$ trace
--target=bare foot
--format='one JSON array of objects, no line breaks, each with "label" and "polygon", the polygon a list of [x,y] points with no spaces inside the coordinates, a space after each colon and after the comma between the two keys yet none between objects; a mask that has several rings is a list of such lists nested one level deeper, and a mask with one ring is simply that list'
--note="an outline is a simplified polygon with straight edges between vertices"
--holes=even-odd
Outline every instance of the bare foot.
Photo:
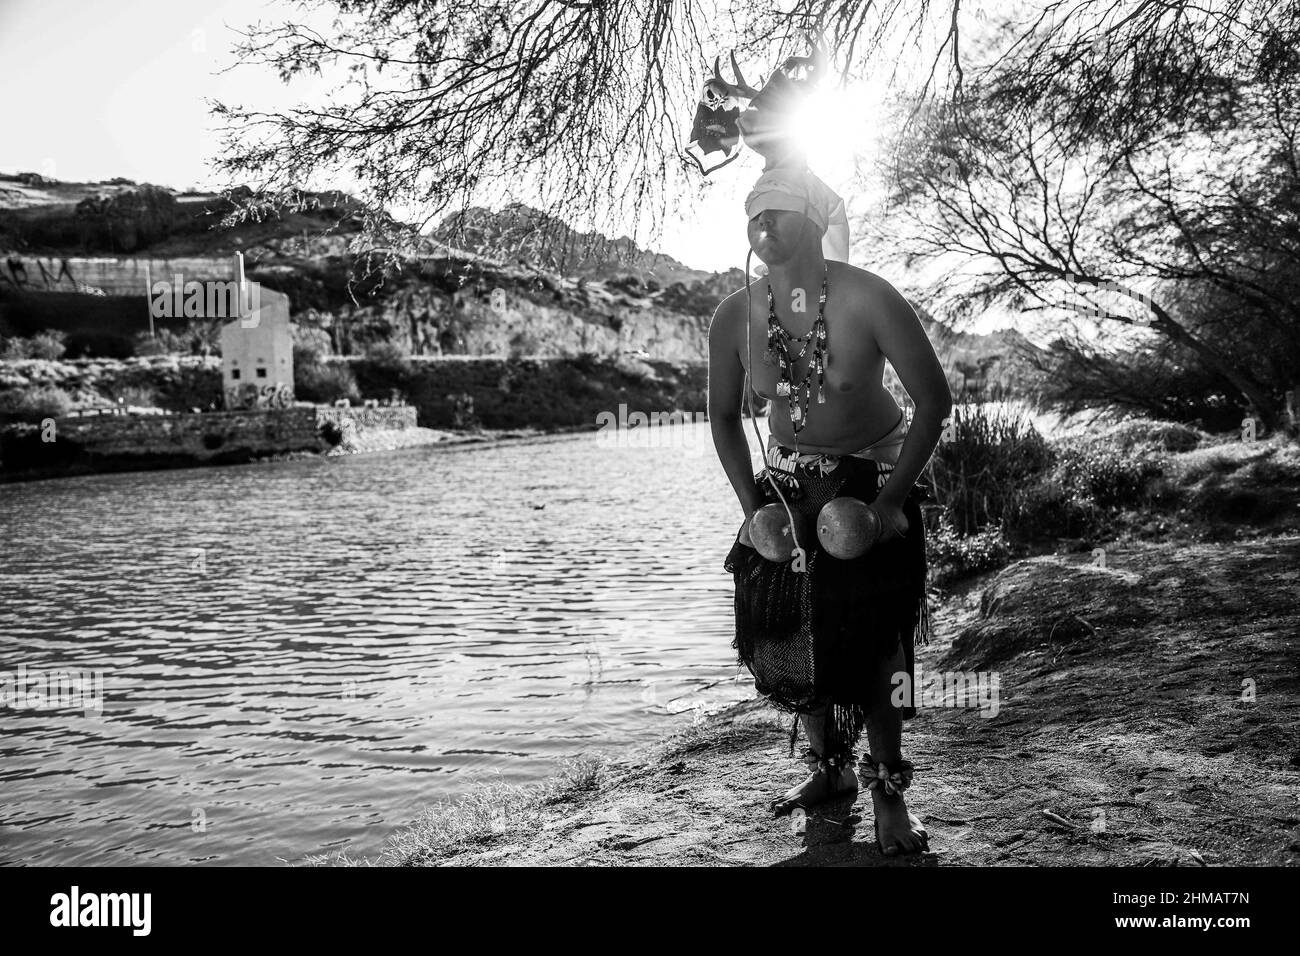
[{"label": "bare foot", "polygon": [[885,856],[919,853],[928,849],[928,835],[920,820],[909,812],[902,794],[892,797],[884,796],[878,787],[872,789],[873,803],[877,832],[877,839]]},{"label": "bare foot", "polygon": [[797,807],[809,809],[832,798],[844,795],[850,792],[856,793],[858,786],[856,775],[851,768],[845,768],[837,774],[833,771],[816,770],[801,784],[793,788],[773,802],[772,806],[776,816],[782,816],[790,813]]}]

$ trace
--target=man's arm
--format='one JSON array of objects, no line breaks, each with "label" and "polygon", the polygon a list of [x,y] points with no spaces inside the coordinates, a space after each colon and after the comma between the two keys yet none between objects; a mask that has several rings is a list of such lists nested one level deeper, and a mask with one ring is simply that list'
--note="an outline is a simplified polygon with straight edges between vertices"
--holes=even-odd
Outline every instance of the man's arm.
[{"label": "man's arm", "polygon": [[916,313],[904,297],[886,281],[879,280],[875,300],[881,304],[876,333],[878,347],[889,360],[908,394],[915,404],[915,413],[893,472],[876,499],[883,505],[900,507],[927,464],[942,435],[943,422],[951,413],[952,401],[947,378]]},{"label": "man's arm", "polygon": [[750,449],[743,428],[741,405],[745,383],[745,374],[739,351],[745,340],[743,296],[731,296],[724,300],[714,314],[709,331],[708,413],[715,450],[747,518],[762,504],[762,498],[754,484]]}]

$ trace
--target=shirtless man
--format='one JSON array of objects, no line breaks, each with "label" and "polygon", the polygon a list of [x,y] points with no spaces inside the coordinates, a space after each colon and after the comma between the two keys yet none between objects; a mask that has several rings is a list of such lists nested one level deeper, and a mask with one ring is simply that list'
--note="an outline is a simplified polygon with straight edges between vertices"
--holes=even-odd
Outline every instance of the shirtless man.
[{"label": "shirtless man", "polygon": [[[826,223],[791,209],[763,208],[748,221],[748,240],[753,253],[767,265],[768,274],[726,298],[714,314],[709,333],[709,417],[716,450],[746,520],[765,502],[754,476],[741,411],[747,372],[758,395],[771,401],[770,431],[781,447],[845,457],[866,448],[896,428],[901,411],[882,383],[884,360],[888,358],[915,404],[915,413],[891,473],[872,504],[884,528],[877,549],[906,536],[910,526],[903,506],[936,446],[952,404],[946,376],[913,308],[887,280],[866,270],[824,258],[821,240]],[[825,401],[808,403],[805,426],[796,434],[786,397],[777,396],[778,368],[761,360],[768,348],[768,285],[780,325],[797,337],[813,328],[823,276],[827,287]],[[870,700],[866,726],[872,760],[892,768],[900,764],[903,713],[891,703],[895,675],[905,670],[903,648],[880,662],[865,676]],[[900,791],[874,785],[872,792],[879,844],[886,855],[918,852],[927,845],[922,824],[908,809]],[[785,804],[808,807],[858,786],[852,767],[823,765],[785,796]],[[801,718],[812,751],[824,755],[822,713],[804,713]],[[799,157],[788,155],[769,161],[768,168],[798,169]],[[800,383],[812,354],[794,362],[792,380]],[[801,312],[792,307],[800,300],[808,304]]]}]

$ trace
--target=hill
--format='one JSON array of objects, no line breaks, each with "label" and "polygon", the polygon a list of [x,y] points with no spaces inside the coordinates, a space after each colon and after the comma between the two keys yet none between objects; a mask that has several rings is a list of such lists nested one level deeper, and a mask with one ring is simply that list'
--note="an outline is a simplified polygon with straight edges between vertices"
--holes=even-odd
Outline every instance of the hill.
[{"label": "hill", "polygon": [[[0,252],[53,257],[96,256],[224,256],[243,251],[248,276],[290,297],[299,343],[323,353],[360,355],[379,345],[393,345],[415,356],[469,355],[562,357],[587,353],[610,357],[630,353],[663,361],[703,361],[707,320],[716,304],[713,276],[624,243],[573,233],[558,240],[588,248],[576,274],[495,259],[453,246],[433,236],[415,238],[415,253],[390,260],[359,247],[361,205],[343,193],[300,193],[293,209],[231,226],[222,221],[234,207],[227,197],[185,193],[120,179],[99,183],[60,183],[26,173],[0,177]],[[51,317],[50,302],[22,296],[0,271],[0,337],[30,336],[50,327],[70,334],[68,356],[130,357],[148,327],[143,295],[128,317],[93,309],[92,330],[75,314]],[[196,321],[188,336],[188,348],[214,350],[215,330]],[[642,267],[653,263],[663,277],[683,277],[702,287],[698,292],[681,280],[663,284]],[[533,246],[542,261],[562,262],[567,254]],[[631,267],[598,256],[630,255]],[[56,303],[63,312],[81,313],[75,302]],[[479,222],[487,234],[501,232],[480,215]],[[234,195],[253,198],[246,189]]]},{"label": "hill", "polygon": [[433,238],[483,257],[538,267],[564,276],[603,280],[634,276],[649,285],[663,287],[679,282],[687,285],[711,279],[716,274],[690,268],[668,255],[643,249],[628,237],[610,239],[602,234],[581,232],[555,217],[526,205],[515,203],[496,211],[474,206],[447,217],[433,232]]},{"label": "hill", "polygon": [[981,334],[958,331],[932,318],[924,309],[918,308],[918,314],[940,361],[948,373],[950,388],[955,396],[973,392],[996,396],[1024,395],[1033,393],[1038,374],[1027,357],[1042,351],[1015,329],[1003,329]]},{"label": "hill", "polygon": [[[359,244],[365,210],[358,201],[340,192],[295,193],[293,207],[230,226],[223,221],[234,207],[230,199],[217,194],[189,193],[118,179],[97,183],[56,182],[32,173],[0,176],[0,251],[31,256],[147,256],[154,258],[225,256],[242,251],[249,277],[290,297],[298,342],[322,354],[361,355],[378,346],[395,346],[413,356],[469,355],[563,357],[589,353],[606,358],[630,353],[661,362],[702,362],[707,356],[707,322],[721,299],[744,284],[741,270],[709,274],[623,238],[580,231],[544,212],[517,203],[496,212],[475,206],[447,218],[429,236],[411,237],[414,253],[375,264]],[[69,333],[67,356],[129,357],[140,348],[148,327],[143,298],[127,311],[58,306],[77,315],[52,318],[50,302],[14,296],[0,268],[0,337],[30,336],[50,327]],[[1029,378],[1015,351],[1029,344],[1013,331],[981,336],[952,332],[919,310],[957,393],[967,384],[1014,391]],[[216,351],[215,328],[195,322],[187,335],[163,344],[182,351]],[[242,200],[258,198],[242,187],[231,195]]]}]

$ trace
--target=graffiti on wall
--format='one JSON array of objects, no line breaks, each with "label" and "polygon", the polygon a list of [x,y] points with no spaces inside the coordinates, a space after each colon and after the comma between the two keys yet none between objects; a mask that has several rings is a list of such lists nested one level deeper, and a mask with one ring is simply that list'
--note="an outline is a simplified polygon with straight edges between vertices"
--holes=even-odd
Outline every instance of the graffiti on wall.
[{"label": "graffiti on wall", "polygon": [[[169,260],[40,257],[14,254],[0,257],[0,289],[9,288],[26,292],[67,292],[97,295],[132,296],[147,292],[152,308],[161,308],[157,303],[163,293],[177,303],[171,316],[190,315],[192,287],[205,283],[219,286],[222,290],[233,284],[244,298],[252,294],[243,281],[242,260],[224,258],[193,258]],[[174,273],[183,270],[189,279],[179,291],[166,282],[150,283],[149,278],[151,268],[157,274],[179,279]],[[204,289],[202,301],[211,303],[214,293]]]},{"label": "graffiti on wall", "polygon": [[290,408],[293,403],[293,392],[291,386],[283,383],[259,385],[252,383],[227,386],[225,390],[225,407],[229,410],[236,410],[262,408],[279,409]]},{"label": "graffiti on wall", "polygon": [[0,271],[0,285],[8,285],[23,291],[59,291],[101,293],[102,291],[78,281],[73,268],[66,258],[54,259],[7,257]]}]

